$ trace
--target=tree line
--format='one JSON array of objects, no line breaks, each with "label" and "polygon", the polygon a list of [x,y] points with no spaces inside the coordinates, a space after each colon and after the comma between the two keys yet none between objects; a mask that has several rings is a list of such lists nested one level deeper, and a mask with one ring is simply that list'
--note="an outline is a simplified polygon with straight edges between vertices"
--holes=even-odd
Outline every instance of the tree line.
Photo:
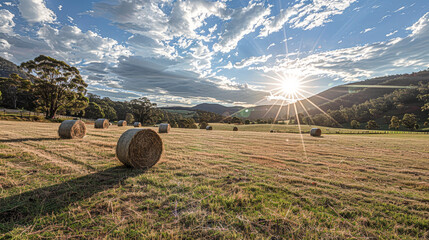
[{"label": "tree line", "polygon": [[[410,88],[398,89],[391,93],[377,98],[368,100],[364,103],[358,104],[345,108],[341,106],[338,110],[328,110],[326,114],[322,113],[306,116],[301,113],[291,119],[292,122],[300,121],[300,123],[334,127],[340,127],[344,124],[350,124],[350,128],[359,128],[363,125],[360,123],[366,123],[365,127],[369,129],[375,129],[380,128],[376,120],[381,120],[384,124],[388,125],[390,129],[399,129],[400,125],[408,129],[413,130],[420,128],[418,122],[424,122],[424,126],[429,126],[429,83],[421,83],[417,86],[411,86]],[[405,113],[410,106],[416,108],[422,114]],[[390,112],[393,116],[389,116]]]},{"label": "tree line", "polygon": [[23,63],[18,67],[27,74],[27,78],[23,78],[17,74],[12,74],[8,77],[4,78],[0,78],[0,103],[3,107],[15,109],[25,109],[31,111],[35,111],[44,113],[46,119],[54,119],[58,114],[91,119],[106,118],[112,121],[121,120],[125,120],[130,123],[137,121],[145,125],[155,124],[165,122],[169,123],[174,127],[179,127],[196,128],[196,122],[218,122],[224,119],[222,116],[214,113],[199,111],[191,118],[185,118],[180,114],[168,112],[157,107],[156,103],[152,103],[148,98],[143,97],[129,101],[114,101],[107,97],[102,98],[94,94],[87,93],[87,85],[80,74],[78,69],[62,61],[46,56],[42,55],[32,60]]}]

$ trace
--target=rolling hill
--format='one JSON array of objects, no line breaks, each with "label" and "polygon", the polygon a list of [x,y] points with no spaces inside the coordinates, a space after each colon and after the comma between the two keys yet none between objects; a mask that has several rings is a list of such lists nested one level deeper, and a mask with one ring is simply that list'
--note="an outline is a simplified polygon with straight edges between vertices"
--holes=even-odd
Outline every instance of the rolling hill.
[{"label": "rolling hill", "polygon": [[[429,82],[429,70],[409,74],[395,75],[374,78],[363,81],[351,83],[333,87],[310,97],[299,101],[294,104],[286,105],[263,105],[246,108],[242,107],[227,107],[217,104],[200,104],[193,107],[171,107],[166,109],[173,109],[193,111],[197,109],[220,114],[227,115],[234,113],[234,116],[252,120],[261,119],[274,119],[277,115],[277,119],[284,119],[289,115],[294,117],[296,108],[296,112],[306,114],[306,110],[311,115],[316,114],[321,112],[318,108],[322,109],[323,111],[336,110],[342,107],[351,107],[366,102],[367,100],[374,99],[393,92],[398,89],[416,86],[421,82],[425,83]],[[420,112],[419,108],[414,108],[411,105],[410,108]],[[409,109],[403,111],[409,113]]]}]

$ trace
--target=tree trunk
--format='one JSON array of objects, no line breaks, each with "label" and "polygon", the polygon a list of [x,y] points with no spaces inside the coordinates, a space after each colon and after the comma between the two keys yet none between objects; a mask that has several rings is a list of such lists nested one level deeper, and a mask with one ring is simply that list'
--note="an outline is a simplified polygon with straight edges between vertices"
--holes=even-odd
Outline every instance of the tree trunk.
[{"label": "tree trunk", "polygon": [[16,109],[17,107],[17,96],[15,95],[14,94],[12,102],[13,106],[13,109]]}]

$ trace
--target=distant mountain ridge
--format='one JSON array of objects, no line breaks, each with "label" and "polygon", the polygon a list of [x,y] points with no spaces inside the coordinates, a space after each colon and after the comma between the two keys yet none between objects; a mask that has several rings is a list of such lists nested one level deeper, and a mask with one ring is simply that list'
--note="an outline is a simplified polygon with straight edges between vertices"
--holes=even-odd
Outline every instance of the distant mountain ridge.
[{"label": "distant mountain ridge", "polygon": [[228,116],[233,114],[243,109],[244,109],[244,107],[238,106],[228,107],[218,104],[203,103],[192,107],[179,107],[181,106],[173,107],[162,107],[161,109],[181,110],[194,111],[198,110],[203,111],[210,112],[218,114],[225,116]]},{"label": "distant mountain ridge", "polygon": [[349,107],[363,103],[368,100],[377,98],[393,92],[398,89],[412,86],[416,86],[421,82],[425,83],[429,82],[429,70],[422,71],[410,74],[402,74],[379,77],[357,82],[336,86],[314,95],[306,99],[301,100],[296,103],[282,106],[278,105],[264,105],[247,108],[241,107],[228,107],[218,104],[211,104],[205,103],[197,105],[193,107],[170,107],[164,109],[176,109],[192,111],[197,110],[201,110],[226,115],[226,114],[252,120],[261,119],[284,119],[288,116],[294,116],[296,112],[306,114],[306,112],[313,114],[321,113],[321,111],[335,110],[341,107]]}]

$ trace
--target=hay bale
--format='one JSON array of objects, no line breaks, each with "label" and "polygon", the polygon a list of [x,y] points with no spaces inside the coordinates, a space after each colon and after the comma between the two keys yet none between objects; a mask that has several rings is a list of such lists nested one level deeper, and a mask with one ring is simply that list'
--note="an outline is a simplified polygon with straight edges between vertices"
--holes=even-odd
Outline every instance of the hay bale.
[{"label": "hay bale", "polygon": [[154,131],[150,129],[129,129],[122,134],[118,141],[116,149],[116,156],[124,165],[136,168],[149,168],[156,164],[161,157],[163,150],[163,144],[162,140],[158,134]]},{"label": "hay bale", "polygon": [[118,127],[125,126],[127,126],[127,122],[125,120],[121,120],[119,121],[118,122]]},{"label": "hay bale", "polygon": [[234,131],[238,131],[238,127],[234,127],[233,130]]},{"label": "hay bale", "polygon": [[213,130],[212,126],[208,126],[207,125],[206,130]]},{"label": "hay bale", "polygon": [[136,127],[141,127],[141,123],[139,122],[134,122],[133,126]]},{"label": "hay bale", "polygon": [[159,133],[169,133],[171,126],[170,128],[170,124],[166,123],[164,124],[160,124],[159,127]]},{"label": "hay bale", "polygon": [[58,130],[58,135],[59,133],[60,138],[68,139],[79,138],[83,138],[86,134],[86,126],[84,122],[80,120],[66,120],[61,123],[61,124]]},{"label": "hay bale", "polygon": [[109,127],[110,125],[109,120],[107,119],[97,119],[95,122],[94,126],[96,127],[94,128],[100,128],[104,129]]},{"label": "hay bale", "polygon": [[321,129],[317,128],[312,128],[310,132],[310,135],[314,137],[320,137],[322,133]]}]

